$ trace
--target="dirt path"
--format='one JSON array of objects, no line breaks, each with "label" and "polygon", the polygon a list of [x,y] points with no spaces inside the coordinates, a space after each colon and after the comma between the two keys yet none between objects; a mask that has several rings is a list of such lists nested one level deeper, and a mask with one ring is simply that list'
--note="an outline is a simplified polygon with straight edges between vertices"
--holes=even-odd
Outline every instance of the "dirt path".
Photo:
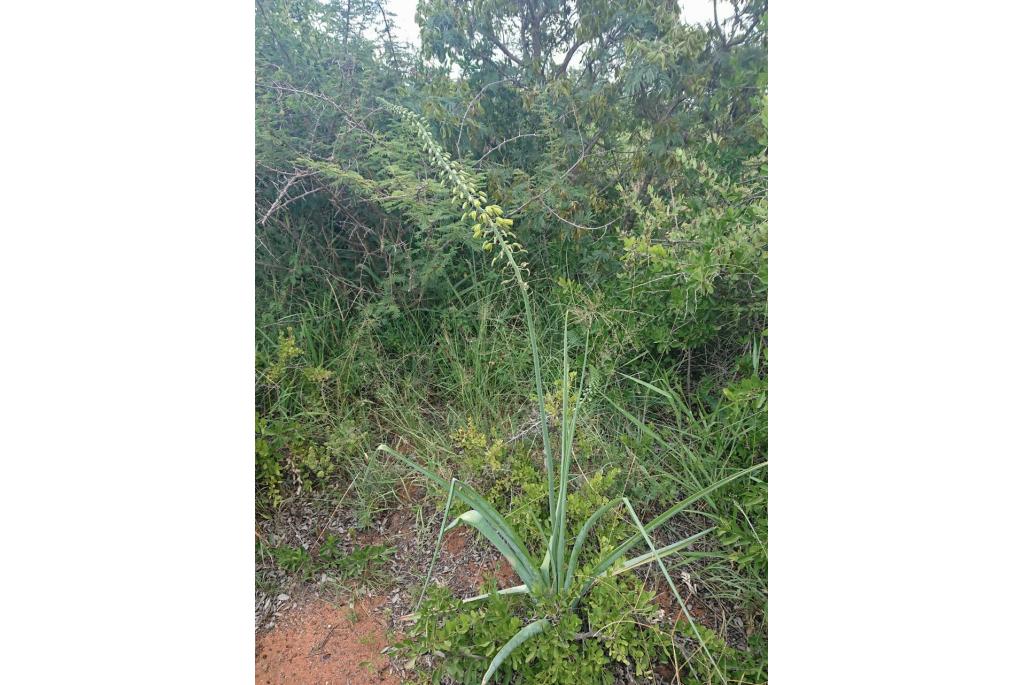
[{"label": "dirt path", "polygon": [[354,607],[332,605],[319,599],[291,608],[271,631],[257,637],[256,656],[256,685],[277,685],[281,683],[296,685],[352,685],[375,684],[400,685],[400,679],[390,671],[388,657],[380,652],[388,645],[384,622],[374,613],[381,599],[367,599],[357,602]]}]

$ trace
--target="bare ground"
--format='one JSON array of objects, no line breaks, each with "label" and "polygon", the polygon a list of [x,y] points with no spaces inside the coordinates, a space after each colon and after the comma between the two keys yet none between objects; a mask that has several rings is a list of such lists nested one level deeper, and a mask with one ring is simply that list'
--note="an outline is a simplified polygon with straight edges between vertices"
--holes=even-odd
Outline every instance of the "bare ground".
[{"label": "bare ground", "polygon": [[397,685],[401,682],[391,669],[388,657],[381,653],[389,644],[386,628],[375,610],[381,602],[379,598],[360,600],[349,605],[333,605],[321,599],[314,599],[294,607],[285,613],[275,628],[257,637],[256,653],[256,685],[277,685],[281,683],[320,685],[351,685],[366,683]]}]

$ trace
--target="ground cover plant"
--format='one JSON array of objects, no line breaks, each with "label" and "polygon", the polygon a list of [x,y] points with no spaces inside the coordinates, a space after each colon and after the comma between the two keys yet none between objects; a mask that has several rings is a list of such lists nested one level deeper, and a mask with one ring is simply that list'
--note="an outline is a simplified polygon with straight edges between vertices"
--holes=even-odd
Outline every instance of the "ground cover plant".
[{"label": "ground cover plant", "polygon": [[[420,47],[400,44],[386,3],[261,0],[256,5],[256,376],[257,602],[260,607],[300,586],[356,588],[395,599],[392,619],[405,635],[393,651],[394,667],[410,682],[767,682],[767,3],[721,4],[716,22],[685,25],[673,3],[504,1],[420,2]],[[452,592],[444,541],[462,527],[474,530],[468,544],[485,556],[492,547],[510,568],[503,581]],[[415,583],[399,580],[415,549],[421,569]]]}]

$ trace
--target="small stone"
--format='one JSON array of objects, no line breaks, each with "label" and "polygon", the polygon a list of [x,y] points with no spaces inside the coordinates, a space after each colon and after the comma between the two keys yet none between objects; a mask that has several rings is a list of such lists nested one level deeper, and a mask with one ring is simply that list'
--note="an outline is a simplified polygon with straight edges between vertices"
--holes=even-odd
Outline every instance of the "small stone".
[{"label": "small stone", "polygon": [[287,601],[291,597],[287,594],[280,594],[277,598],[278,601],[282,602]]}]

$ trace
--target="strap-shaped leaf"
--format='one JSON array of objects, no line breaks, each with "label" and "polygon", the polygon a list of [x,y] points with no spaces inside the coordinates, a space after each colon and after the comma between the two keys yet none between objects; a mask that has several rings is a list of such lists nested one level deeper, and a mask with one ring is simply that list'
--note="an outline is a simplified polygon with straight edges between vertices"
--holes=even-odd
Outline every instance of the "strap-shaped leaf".
[{"label": "strap-shaped leaf", "polygon": [[[570,606],[575,608],[597,580],[604,577],[617,575],[634,569],[661,558],[677,553],[713,530],[708,529],[687,538],[678,541],[654,551],[645,553],[628,560],[620,567],[607,567],[593,573],[589,576],[587,581],[576,595]],[[685,555],[691,558],[713,557],[717,555],[713,553],[695,553]]]},{"label": "strap-shaped leaf", "polygon": [[[649,534],[658,528],[678,513],[693,503],[730,482],[767,466],[768,462],[766,461],[730,475],[703,489],[691,495],[667,510],[643,527],[643,532]],[[639,532],[629,538],[606,557],[594,570],[594,575],[599,575],[610,568],[615,562],[643,540],[643,536]]]},{"label": "strap-shaped leaf", "polygon": [[[529,594],[530,590],[528,586],[524,584],[495,591],[499,595],[524,594]],[[464,604],[473,602],[490,597],[493,593],[487,593],[464,599],[462,601]]]},{"label": "strap-shaped leaf", "polygon": [[538,580],[537,572],[523,558],[524,551],[515,549],[477,510],[470,510],[453,519],[447,529],[449,530],[460,523],[464,523],[480,531],[498,550],[509,562],[520,579],[529,586],[536,587]]},{"label": "strap-shaped leaf", "polygon": [[554,581],[557,588],[563,576],[565,538],[566,532],[566,503],[571,447],[571,439],[569,435],[570,423],[568,408],[570,391],[569,382],[568,343],[568,312],[566,310],[563,323],[563,342],[562,385],[561,392],[562,406],[560,420],[561,433],[560,446],[559,483],[556,498],[556,506],[552,534],[552,561]]},{"label": "strap-shaped leaf", "polygon": [[622,376],[636,383],[645,387],[666,398],[670,403],[674,404],[678,402],[676,396],[672,393],[643,380],[625,373],[618,372],[618,375]]},{"label": "strap-shaped leaf", "polygon": [[[504,528],[503,533],[508,535],[510,540],[525,551],[526,546],[514,530],[509,527],[502,516],[497,512],[483,496],[467,483],[457,480],[456,484],[455,495],[469,506],[478,510],[486,517],[492,520],[492,524],[499,529]],[[380,444],[377,449],[385,452],[398,459],[418,473],[442,488],[448,487],[448,482],[435,473],[431,471],[386,445]]]},{"label": "strap-shaped leaf", "polygon": [[432,574],[439,552],[442,539],[451,505],[456,483],[456,479],[453,478],[450,484],[442,519],[441,530],[439,531],[435,547],[419,598],[416,605],[417,611],[422,602]]},{"label": "strap-shaped leaf", "polygon": [[578,534],[572,550],[566,571],[563,590],[568,590],[571,584],[586,537],[596,522],[614,506],[622,502],[622,498],[620,497],[610,501],[595,511],[587,520],[581,528]]},{"label": "strap-shaped leaf", "polygon": [[[694,535],[657,549],[652,552],[648,552],[633,558],[626,561],[620,569],[614,569],[604,573],[614,575],[624,571],[631,570],[656,560],[656,558],[664,558],[673,554],[687,547],[697,540],[703,537],[714,530],[712,529],[707,529]],[[715,556],[710,554],[705,555],[696,553],[690,556]]]},{"label": "strap-shaped leaf", "polygon": [[[532,577],[540,583],[547,584],[547,578],[541,575],[529,554],[526,546],[518,535],[505,520],[477,491],[467,484],[457,480],[454,494],[461,500],[478,511],[486,519],[493,529],[503,537],[520,558],[522,565],[530,569]],[[376,449],[386,452],[407,465],[415,471],[440,486],[445,488],[448,484],[441,477],[394,450],[386,445],[382,444]]]},{"label": "strap-shaped leaf", "polygon": [[562,403],[562,413],[561,460],[559,474],[559,489],[556,501],[556,519],[552,534],[553,567],[556,587],[569,582],[565,557],[567,534],[567,516],[566,505],[569,469],[575,432],[579,413],[583,398],[583,392],[589,353],[589,341],[590,333],[588,329],[576,400],[570,418],[569,411],[570,388],[569,383],[568,329],[568,312],[566,312],[563,327]]},{"label": "strap-shaped leaf", "polygon": [[536,621],[524,627],[511,638],[499,651],[492,660],[481,682],[481,685],[486,685],[495,672],[513,651],[524,642],[534,636],[547,629],[550,625],[549,621],[545,618]]},{"label": "strap-shaped leaf", "polygon": [[549,542],[546,553],[540,566],[540,571],[550,582],[554,582],[551,578],[551,556],[550,552],[553,539],[549,539]]},{"label": "strap-shaped leaf", "polygon": [[623,497],[623,502],[639,532],[648,546],[653,559],[658,565],[673,594],[685,615],[699,643],[724,685],[728,685],[725,677],[719,667],[717,662],[711,654],[684,602],[681,597],[676,586],[662,560],[662,556],[656,548],[632,506],[628,498]]},{"label": "strap-shaped leaf", "polygon": [[621,407],[606,395],[602,395],[604,399],[646,435],[650,437],[661,446],[664,450],[672,450],[671,446],[655,431],[648,426],[635,416]]}]

